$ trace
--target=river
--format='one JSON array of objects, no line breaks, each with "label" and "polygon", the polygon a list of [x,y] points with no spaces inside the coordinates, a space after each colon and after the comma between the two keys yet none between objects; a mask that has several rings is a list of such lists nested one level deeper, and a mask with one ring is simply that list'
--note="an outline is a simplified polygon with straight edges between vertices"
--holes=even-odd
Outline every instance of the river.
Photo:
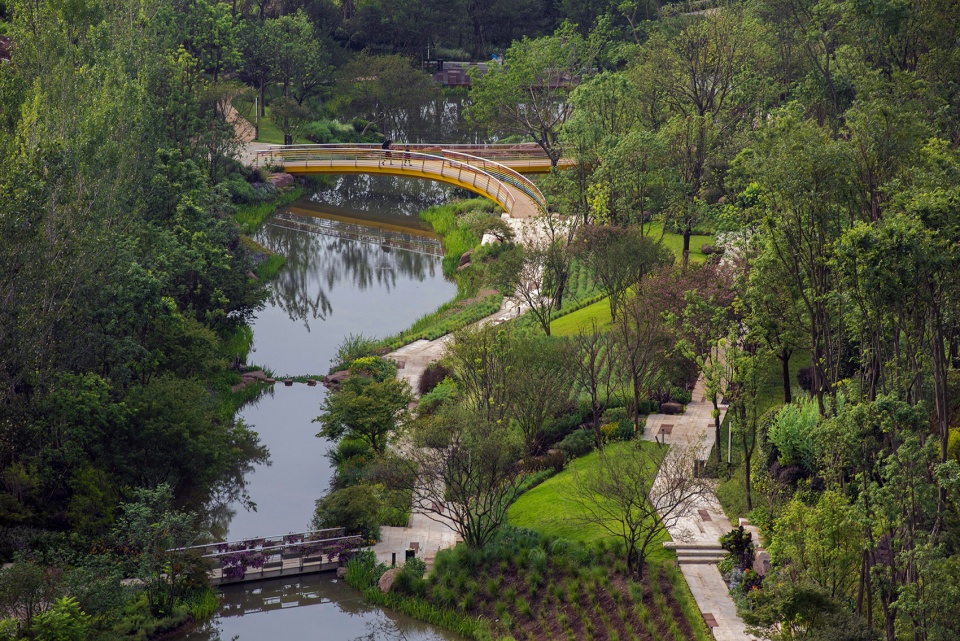
[{"label": "river", "polygon": [[[267,220],[255,240],[285,256],[288,262],[270,285],[270,300],[253,322],[254,344],[249,360],[281,376],[325,374],[342,339],[351,334],[384,336],[396,333],[456,295],[456,285],[443,277],[438,241],[416,215],[422,208],[454,198],[454,190],[425,181],[384,177],[343,176],[332,186],[305,198]],[[235,502],[216,508],[218,525],[232,540],[307,530],[315,502],[326,490],[333,471],[325,455],[331,443],[314,436],[319,427],[314,422],[327,389],[298,384],[288,387],[278,384],[256,402],[243,408],[239,416],[259,433],[270,459],[247,474],[245,488],[257,511]],[[397,639],[427,641],[456,638],[450,633],[363,603],[360,594],[328,574],[222,587],[220,612],[211,620],[181,638],[199,641],[320,638],[327,639]]]}]

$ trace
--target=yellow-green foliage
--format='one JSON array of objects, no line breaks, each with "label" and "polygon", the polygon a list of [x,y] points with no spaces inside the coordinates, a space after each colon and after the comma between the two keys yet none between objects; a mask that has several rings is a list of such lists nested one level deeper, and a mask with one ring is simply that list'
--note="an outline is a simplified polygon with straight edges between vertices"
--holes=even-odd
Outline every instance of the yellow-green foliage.
[{"label": "yellow-green foliage", "polygon": [[576,335],[583,328],[590,328],[595,323],[598,328],[605,328],[611,321],[610,305],[606,297],[599,301],[552,321],[551,326],[551,335],[558,336],[569,336]]}]

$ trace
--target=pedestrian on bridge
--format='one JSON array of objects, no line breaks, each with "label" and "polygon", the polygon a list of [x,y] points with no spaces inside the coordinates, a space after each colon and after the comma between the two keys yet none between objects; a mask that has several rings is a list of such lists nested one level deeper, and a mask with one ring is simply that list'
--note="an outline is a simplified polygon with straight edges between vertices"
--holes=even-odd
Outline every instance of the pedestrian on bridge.
[{"label": "pedestrian on bridge", "polygon": [[405,165],[411,165],[412,167],[410,148],[409,144],[407,144],[404,149],[402,166]]},{"label": "pedestrian on bridge", "polygon": [[[386,139],[382,144],[382,148],[385,152],[385,158],[392,166],[392,153],[390,147],[392,143],[392,139]],[[381,160],[380,165],[382,166],[384,160]]]}]

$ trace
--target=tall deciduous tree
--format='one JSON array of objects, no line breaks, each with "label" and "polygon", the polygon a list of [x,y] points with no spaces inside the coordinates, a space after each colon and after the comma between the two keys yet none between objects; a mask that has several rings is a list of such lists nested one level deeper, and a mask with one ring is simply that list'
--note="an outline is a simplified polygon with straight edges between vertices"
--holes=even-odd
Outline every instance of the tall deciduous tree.
[{"label": "tall deciduous tree", "polygon": [[450,363],[454,378],[464,394],[464,402],[491,423],[500,424],[509,412],[513,401],[512,388],[513,378],[519,374],[515,367],[515,352],[517,342],[510,330],[502,326],[489,324],[481,327],[467,327],[454,334],[454,341],[447,351],[445,357]]},{"label": "tall deciduous tree", "polygon": [[383,125],[393,129],[401,121],[403,113],[416,108],[435,95],[438,90],[431,77],[413,66],[408,59],[398,55],[376,56],[362,53],[340,71],[338,84],[345,97],[345,108],[351,115],[358,114],[368,121],[363,133],[372,125]]},{"label": "tall deciduous tree", "polygon": [[638,285],[635,295],[627,299],[615,322],[613,331],[620,348],[622,358],[620,363],[630,380],[633,402],[632,409],[635,435],[639,431],[640,402],[645,399],[662,375],[662,367],[672,347],[671,337],[665,326],[660,309],[646,297],[652,287],[652,282],[648,279],[643,279]]},{"label": "tall deciduous tree", "polygon": [[543,428],[569,401],[572,389],[572,383],[564,368],[568,357],[568,346],[565,342],[540,338],[526,338],[520,340],[515,352],[516,362],[514,368],[517,374],[512,386],[513,407],[511,417],[523,432],[526,455],[536,455],[542,446]]},{"label": "tall deciduous tree", "polygon": [[472,78],[470,117],[493,133],[520,135],[532,138],[556,166],[563,152],[560,133],[570,113],[570,94],[584,73],[592,67],[597,50],[576,32],[571,24],[564,24],[554,35],[536,39],[525,38],[513,44],[505,54],[503,64],[491,64],[486,73],[475,73]]},{"label": "tall deciduous tree", "polygon": [[574,348],[570,350],[567,362],[567,371],[576,384],[576,389],[588,396],[591,408],[592,424],[598,449],[602,447],[601,418],[619,387],[620,360],[621,356],[619,346],[611,334],[602,331],[594,319],[589,327],[582,327],[573,339]]},{"label": "tall deciduous tree", "polygon": [[643,277],[656,269],[672,263],[673,255],[666,247],[644,234],[639,226],[629,227],[591,225],[580,228],[574,245],[577,257],[592,268],[593,272],[608,296],[612,317],[616,320],[628,289],[640,282]]},{"label": "tall deciduous tree", "polygon": [[661,132],[675,168],[683,180],[685,198],[673,208],[672,223],[684,237],[683,264],[688,264],[690,238],[694,229],[703,219],[708,166],[723,141],[728,140],[740,122],[751,115],[760,97],[748,91],[755,84],[747,80],[761,61],[763,32],[757,21],[739,7],[728,5],[721,10],[703,17],[698,16],[682,22],[680,32],[669,37],[666,32],[655,34],[641,50],[638,62],[631,71],[649,106],[644,118],[646,125]]}]

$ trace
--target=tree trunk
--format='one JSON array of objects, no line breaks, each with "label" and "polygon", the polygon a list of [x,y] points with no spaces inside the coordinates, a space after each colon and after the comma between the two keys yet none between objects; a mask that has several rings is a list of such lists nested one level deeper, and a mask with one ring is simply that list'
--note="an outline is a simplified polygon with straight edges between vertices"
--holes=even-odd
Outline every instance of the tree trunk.
[{"label": "tree trunk", "polygon": [[792,397],[789,362],[790,357],[790,353],[784,350],[777,356],[780,358],[782,366],[782,377],[783,387],[784,403],[789,405],[792,401]]},{"label": "tree trunk", "polygon": [[558,283],[555,289],[555,297],[554,309],[560,310],[562,306],[563,298],[566,282],[568,278],[568,274],[564,274],[558,279]]},{"label": "tree trunk", "polygon": [[692,230],[690,227],[686,227],[683,231],[683,239],[682,262],[682,267],[685,271],[689,263],[690,241]]},{"label": "tree trunk", "polygon": [[265,117],[265,78],[261,77],[259,84],[259,103],[257,108],[260,117]]},{"label": "tree trunk", "polygon": [[721,425],[719,414],[718,398],[715,394],[712,399],[714,409],[715,437],[718,467],[722,462],[722,455],[721,450],[722,446]]},{"label": "tree trunk", "polygon": [[634,438],[638,437],[639,423],[639,414],[640,392],[640,387],[636,378],[634,378],[633,388],[634,394],[633,422],[634,424]]},{"label": "tree trunk", "polygon": [[474,57],[478,59],[482,58],[483,54],[484,39],[483,32],[483,26],[481,21],[479,15],[474,15],[472,18],[474,37]]},{"label": "tree trunk", "polygon": [[746,504],[746,508],[748,512],[752,511],[751,479],[751,465],[752,451],[749,455],[745,453],[744,461],[745,467],[745,484]]}]

